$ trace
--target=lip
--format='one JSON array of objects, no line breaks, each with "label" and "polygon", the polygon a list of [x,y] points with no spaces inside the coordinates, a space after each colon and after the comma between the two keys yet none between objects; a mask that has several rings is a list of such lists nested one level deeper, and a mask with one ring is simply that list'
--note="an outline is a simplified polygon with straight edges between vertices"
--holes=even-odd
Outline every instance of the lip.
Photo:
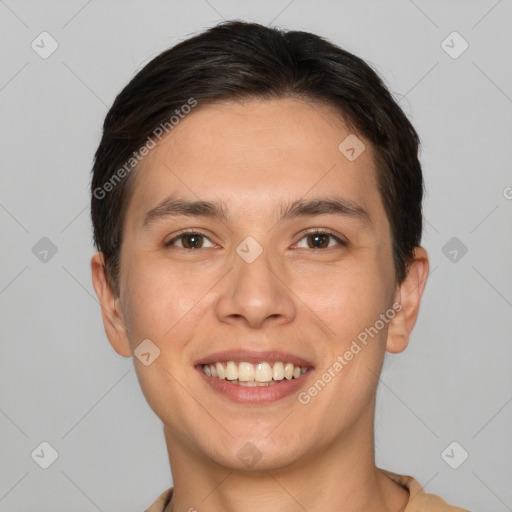
[{"label": "lip", "polygon": [[[307,359],[281,351],[259,351],[239,349],[237,350],[228,350],[212,353],[202,357],[194,363],[195,368],[205,382],[215,392],[237,403],[250,405],[267,404],[278,401],[295,393],[309,381],[314,371],[314,365]],[[206,375],[202,369],[202,365],[228,361],[245,362],[256,364],[262,362],[274,363],[280,361],[284,363],[291,363],[295,366],[307,367],[308,371],[299,377],[288,380],[284,379],[273,385],[250,387],[233,384],[228,380]]]},{"label": "lip", "polygon": [[246,362],[254,364],[262,362],[267,362],[272,363],[276,362],[291,363],[295,366],[301,366],[311,368],[315,367],[310,361],[286,352],[278,351],[259,351],[239,349],[237,350],[228,350],[212,353],[202,357],[193,363],[196,366],[206,364],[213,364],[218,361],[223,362],[231,361],[240,362]]},{"label": "lip", "polygon": [[229,380],[208,376],[203,371],[200,363],[195,368],[203,379],[214,391],[231,400],[237,403],[253,405],[262,404],[267,404],[278,401],[297,392],[301,387],[305,386],[314,372],[311,368],[304,374],[298,378],[294,378],[290,380],[284,379],[273,385],[250,387],[233,384]]}]

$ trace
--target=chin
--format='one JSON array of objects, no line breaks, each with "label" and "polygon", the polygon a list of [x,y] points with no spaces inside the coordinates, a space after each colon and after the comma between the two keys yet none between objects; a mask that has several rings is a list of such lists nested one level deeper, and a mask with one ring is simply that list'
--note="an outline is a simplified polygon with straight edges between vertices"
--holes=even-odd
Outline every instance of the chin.
[{"label": "chin", "polygon": [[[207,454],[218,464],[231,470],[253,472],[270,471],[286,467],[297,461],[303,454],[303,445],[291,442],[290,436],[276,436],[265,434],[251,435],[246,432],[232,437],[226,436],[220,441],[214,443],[215,449],[207,450]],[[211,438],[209,443],[211,447]]]}]

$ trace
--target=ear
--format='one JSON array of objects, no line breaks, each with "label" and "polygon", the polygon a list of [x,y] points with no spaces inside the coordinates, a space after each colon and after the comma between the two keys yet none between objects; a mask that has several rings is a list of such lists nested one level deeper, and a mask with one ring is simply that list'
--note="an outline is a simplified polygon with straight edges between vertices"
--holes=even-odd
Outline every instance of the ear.
[{"label": "ear", "polygon": [[116,352],[125,357],[132,357],[123,313],[120,304],[119,297],[115,296],[107,281],[104,262],[104,257],[102,252],[96,252],[91,259],[91,268],[93,285],[99,300],[102,312],[102,317],[105,331],[110,343]]},{"label": "ear", "polygon": [[414,249],[413,258],[408,267],[407,275],[403,282],[398,286],[395,296],[395,302],[402,304],[402,309],[397,312],[395,316],[388,324],[388,334],[386,347],[386,351],[393,353],[398,353],[404,351],[408,344],[410,334],[415,324],[419,311],[422,296],[428,276],[429,268],[428,254],[423,247],[418,246]]}]

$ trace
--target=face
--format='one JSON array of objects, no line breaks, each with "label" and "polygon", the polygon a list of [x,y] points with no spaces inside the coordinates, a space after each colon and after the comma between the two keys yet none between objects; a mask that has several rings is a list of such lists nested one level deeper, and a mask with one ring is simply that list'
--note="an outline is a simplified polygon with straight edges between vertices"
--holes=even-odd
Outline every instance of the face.
[{"label": "face", "polygon": [[400,288],[395,285],[390,227],[378,189],[372,147],[361,136],[354,153],[341,144],[351,133],[340,117],[326,107],[294,98],[226,103],[194,109],[147,157],[138,172],[125,220],[121,256],[120,294],[115,311],[124,329],[108,336],[118,352],[130,356],[143,340],[150,340],[148,362],[160,351],[159,356],[147,366],[134,356],[137,374],[148,403],[164,423],[167,438],[206,458],[230,468],[248,468],[246,456],[261,458],[257,467],[267,469],[288,465],[307,458],[369,425],[378,379],[391,328],[399,317]]}]

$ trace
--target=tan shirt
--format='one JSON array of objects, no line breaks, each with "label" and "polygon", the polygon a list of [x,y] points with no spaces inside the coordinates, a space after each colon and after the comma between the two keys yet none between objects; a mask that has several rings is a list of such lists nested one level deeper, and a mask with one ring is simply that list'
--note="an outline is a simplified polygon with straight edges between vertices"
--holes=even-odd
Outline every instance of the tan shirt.
[{"label": "tan shirt", "polygon": [[[381,470],[388,476],[404,488],[409,490],[410,496],[409,501],[405,509],[397,512],[471,512],[466,509],[459,508],[448,504],[438,496],[425,493],[420,484],[412,476],[401,475],[384,470]],[[144,512],[163,512],[170,501],[173,493],[173,488],[171,487],[159,496],[158,499]]]}]

